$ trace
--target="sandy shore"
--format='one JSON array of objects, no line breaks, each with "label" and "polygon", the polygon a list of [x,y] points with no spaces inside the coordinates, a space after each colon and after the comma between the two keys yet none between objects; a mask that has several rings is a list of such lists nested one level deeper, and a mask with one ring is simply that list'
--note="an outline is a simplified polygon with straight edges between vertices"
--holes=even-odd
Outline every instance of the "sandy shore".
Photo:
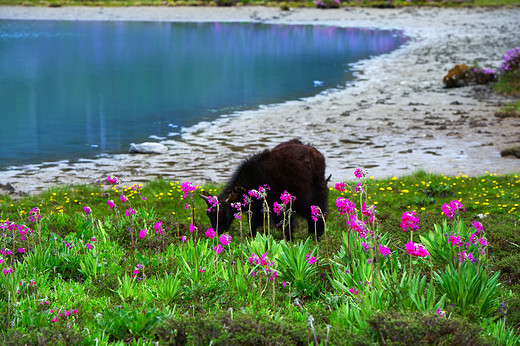
[{"label": "sandy shore", "polygon": [[517,118],[495,118],[494,113],[507,99],[493,94],[490,86],[478,86],[444,90],[441,81],[446,72],[457,63],[477,63],[483,67],[498,68],[505,52],[512,47],[520,46],[520,9],[446,9],[424,8],[386,9],[347,9],[332,10],[300,9],[283,12],[275,8],[244,7],[240,8],[74,8],[0,7],[0,19],[126,20],[149,21],[249,21],[271,23],[334,25],[338,26],[399,29],[412,38],[408,44],[395,52],[356,64],[358,78],[345,89],[229,116],[210,123],[203,123],[183,131],[181,140],[164,142],[170,149],[165,155],[121,155],[76,163],[54,163],[0,172],[0,184],[11,184],[16,193],[35,192],[54,184],[104,183],[108,174],[116,174],[125,184],[140,183],[157,176],[180,181],[190,180],[199,183],[210,181],[224,182],[236,165],[252,153],[291,138],[314,144],[327,157],[327,174],[332,174],[333,183],[352,176],[354,167],[366,168],[374,178],[403,175],[419,170],[454,175],[461,173],[473,176],[487,172],[500,173],[520,172],[520,160],[512,157],[500,157],[500,150],[520,143],[520,125]]}]

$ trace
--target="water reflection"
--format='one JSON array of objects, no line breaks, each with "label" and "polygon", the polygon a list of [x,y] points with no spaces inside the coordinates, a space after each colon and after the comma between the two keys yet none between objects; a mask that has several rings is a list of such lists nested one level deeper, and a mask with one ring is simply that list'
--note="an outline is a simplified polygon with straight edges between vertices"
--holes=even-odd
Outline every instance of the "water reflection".
[{"label": "water reflection", "polygon": [[[0,21],[0,166],[83,157],[127,151],[129,143],[143,141],[152,135],[160,138],[175,134],[179,127],[192,125],[202,120],[210,120],[224,113],[316,94],[322,90],[344,84],[351,76],[347,65],[358,60],[393,50],[406,40],[397,32],[320,26],[295,26],[240,23],[159,23],[28,21]],[[315,80],[324,81],[322,86],[314,87]]]}]

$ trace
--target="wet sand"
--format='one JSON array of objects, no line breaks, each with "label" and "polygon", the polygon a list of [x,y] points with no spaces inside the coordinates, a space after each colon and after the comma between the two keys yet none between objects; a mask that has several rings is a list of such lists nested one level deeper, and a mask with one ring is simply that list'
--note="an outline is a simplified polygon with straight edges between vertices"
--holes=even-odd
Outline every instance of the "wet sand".
[{"label": "wet sand", "polygon": [[520,46],[520,9],[444,9],[428,8],[372,9],[345,8],[337,10],[299,9],[284,12],[274,8],[247,7],[229,8],[164,7],[156,8],[90,8],[66,7],[62,8],[0,7],[0,19],[125,20],[150,21],[245,21],[292,24],[316,24],[403,30],[411,39],[407,45],[391,53],[355,64],[357,78],[344,89],[330,91],[316,96],[229,115],[211,123],[202,123],[182,131],[181,139],[162,142],[169,147],[167,155],[120,155],[72,163],[66,162],[27,166],[0,172],[0,184],[9,184],[13,194],[32,193],[53,185],[85,183],[105,183],[107,175],[117,175],[125,185],[144,182],[156,177],[180,181],[190,180],[197,183],[226,181],[236,165],[251,154],[289,139],[298,138],[317,147],[327,158],[327,175],[332,174],[332,182],[353,178],[353,169],[360,167],[376,178],[405,175],[419,170],[450,175],[464,174],[476,177],[487,172],[500,174],[520,172],[520,160],[513,157],[500,157],[500,150],[520,144],[520,122],[514,118],[498,118],[493,115],[509,99],[492,93],[492,86],[472,86],[454,89],[443,89],[442,77],[457,63],[476,63],[483,67],[498,68],[507,49]]}]

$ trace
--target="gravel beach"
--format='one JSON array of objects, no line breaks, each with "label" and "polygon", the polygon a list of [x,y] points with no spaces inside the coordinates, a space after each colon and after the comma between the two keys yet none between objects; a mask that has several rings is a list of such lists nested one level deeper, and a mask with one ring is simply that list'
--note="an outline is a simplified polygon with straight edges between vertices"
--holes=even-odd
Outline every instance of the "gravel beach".
[{"label": "gravel beach", "polygon": [[298,138],[317,147],[327,158],[327,176],[332,173],[332,183],[352,178],[354,168],[364,168],[375,178],[405,175],[419,170],[450,175],[462,174],[476,176],[487,172],[500,174],[520,172],[520,159],[500,156],[500,150],[520,144],[520,123],[518,118],[499,118],[493,114],[509,99],[492,93],[492,86],[474,86],[452,89],[443,89],[442,78],[455,64],[478,64],[483,67],[498,68],[507,49],[520,46],[520,8],[491,9],[487,8],[461,9],[419,8],[385,9],[345,8],[335,10],[297,9],[285,11],[275,8],[251,7],[222,8],[208,7],[142,7],[114,8],[80,7],[47,8],[31,7],[0,7],[0,19],[102,20],[169,21],[242,21],[291,24],[314,24],[403,30],[410,39],[409,43],[394,52],[355,64],[357,78],[344,89],[329,91],[316,96],[229,115],[210,123],[202,123],[190,128],[183,129],[181,139],[162,142],[170,149],[164,155],[134,155],[124,154],[72,163],[68,162],[50,163],[0,171],[0,187],[13,194],[34,193],[53,185],[85,183],[104,184],[108,175],[117,175],[125,185],[141,183],[158,176],[171,180],[200,182],[226,182],[236,165],[251,154],[289,139]]}]

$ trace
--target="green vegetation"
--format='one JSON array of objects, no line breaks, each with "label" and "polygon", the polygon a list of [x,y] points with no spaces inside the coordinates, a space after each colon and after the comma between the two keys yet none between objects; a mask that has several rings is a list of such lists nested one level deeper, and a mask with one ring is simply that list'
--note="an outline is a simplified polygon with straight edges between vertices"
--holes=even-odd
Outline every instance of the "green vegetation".
[{"label": "green vegetation", "polygon": [[[205,213],[206,203],[196,195],[204,190],[215,194],[219,186],[196,186],[157,179],[144,186],[127,186],[117,183],[100,186],[89,185],[53,188],[38,195],[13,199],[6,195],[0,197],[0,343],[19,344],[119,343],[146,344],[158,343],[199,344],[346,344],[406,343],[453,344],[514,344],[519,342],[520,310],[520,232],[520,178],[518,174],[506,175],[487,174],[481,177],[433,175],[419,172],[410,176],[378,180],[368,177],[346,183],[345,188],[331,189],[326,233],[318,244],[307,234],[305,220],[298,220],[294,243],[285,244],[281,229],[271,229],[272,236],[260,234],[254,239],[241,236],[241,228],[248,229],[247,214],[233,224],[227,238],[213,237]],[[414,252],[422,245],[428,254]],[[408,248],[411,241],[416,242],[415,251]],[[356,225],[351,224],[352,215],[357,215]],[[355,203],[357,210],[347,209]]]}]

